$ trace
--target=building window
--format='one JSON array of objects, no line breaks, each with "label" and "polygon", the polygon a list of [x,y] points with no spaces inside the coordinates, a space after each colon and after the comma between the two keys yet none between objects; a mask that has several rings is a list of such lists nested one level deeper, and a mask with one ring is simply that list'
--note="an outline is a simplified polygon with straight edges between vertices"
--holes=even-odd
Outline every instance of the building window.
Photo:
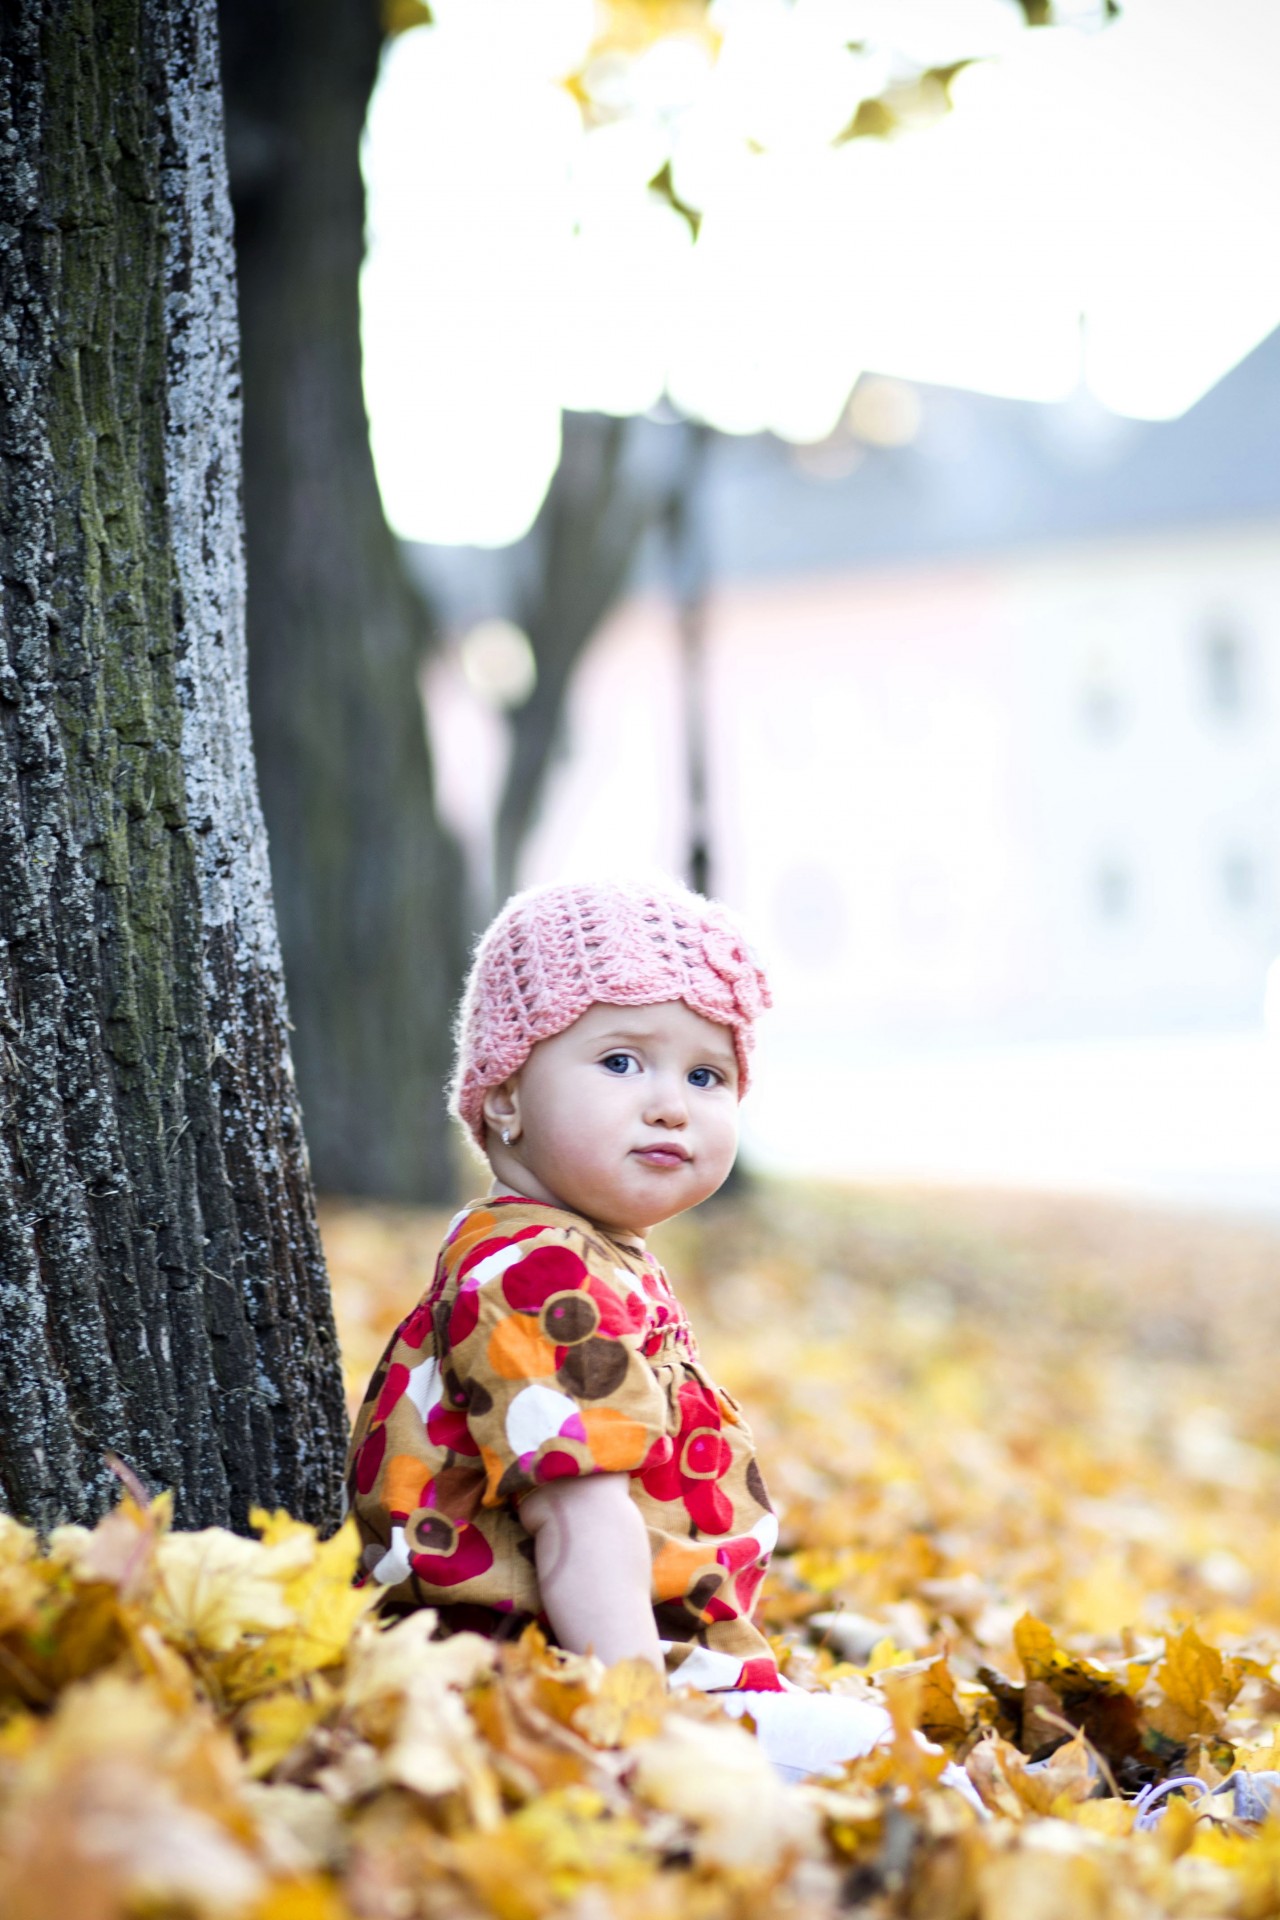
[{"label": "building window", "polygon": [[1126,866],[1116,860],[1106,860],[1098,864],[1094,877],[1094,897],[1096,909],[1101,918],[1110,922],[1117,922],[1127,918],[1131,910],[1133,889],[1131,873]]},{"label": "building window", "polygon": [[1258,877],[1256,863],[1252,855],[1244,849],[1229,849],[1220,861],[1219,876],[1222,896],[1228,909],[1233,912],[1246,912],[1255,904],[1258,893]]},{"label": "building window", "polygon": [[1246,650],[1240,634],[1229,621],[1219,618],[1210,624],[1203,641],[1203,666],[1206,703],[1213,714],[1222,719],[1237,718],[1245,708]]}]

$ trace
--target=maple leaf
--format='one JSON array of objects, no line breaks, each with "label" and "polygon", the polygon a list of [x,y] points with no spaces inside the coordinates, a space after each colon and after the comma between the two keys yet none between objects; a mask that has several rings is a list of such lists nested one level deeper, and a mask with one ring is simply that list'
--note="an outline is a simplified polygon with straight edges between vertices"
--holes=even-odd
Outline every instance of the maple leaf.
[{"label": "maple leaf", "polygon": [[267,1553],[283,1555],[276,1573],[289,1622],[254,1646],[242,1649],[220,1672],[220,1685],[228,1701],[241,1701],[339,1663],[344,1658],[355,1624],[374,1604],[377,1589],[355,1588],[352,1583],[359,1557],[359,1537],[351,1520],[327,1541],[319,1541],[314,1529],[294,1521],[282,1511],[271,1515],[257,1508],[251,1515]]},{"label": "maple leaf", "polygon": [[1116,1911],[1113,1892],[1114,1865],[1105,1839],[1083,1828],[1054,1821],[1035,1821],[1022,1830],[1014,1847],[990,1854],[976,1875],[982,1913],[1019,1920],[1108,1920]]},{"label": "maple leaf", "polygon": [[[497,1653],[493,1643],[473,1634],[462,1633],[441,1641],[434,1640],[435,1615],[424,1609],[381,1631],[369,1620],[359,1622],[350,1653],[343,1695],[351,1725],[371,1743],[377,1755],[373,1778],[409,1788],[428,1800],[458,1793],[483,1825],[492,1825],[500,1804],[488,1751],[460,1694],[492,1670]],[[341,1764],[321,1779],[327,1789],[344,1795],[352,1781],[351,1767]],[[359,1774],[362,1792],[371,1782]],[[366,1768],[366,1761],[357,1758],[355,1767]]]},{"label": "maple leaf", "polygon": [[[711,1696],[669,1697],[655,1674],[560,1651],[532,1628],[513,1646],[438,1631],[429,1609],[386,1627],[350,1582],[355,1547],[349,1529],[324,1542],[285,1514],[255,1514],[261,1538],[168,1533],[168,1506],[135,1487],[96,1528],[57,1528],[48,1542],[0,1515],[0,1913],[8,1920],[180,1913],[198,1920],[333,1920],[396,1912],[432,1920],[548,1920],[565,1913],[625,1920],[762,1920],[851,1909],[940,1920],[1270,1920],[1280,1910],[1277,1824],[1242,1830],[1222,1805],[1175,1794],[1152,1832],[1135,1831],[1135,1793],[1165,1772],[1191,1769],[1212,1789],[1230,1767],[1280,1771],[1280,1563],[1273,1554],[1280,1468],[1262,1323],[1274,1293],[1269,1249],[1230,1366],[1230,1430],[1252,1447],[1248,1483],[1169,1475],[1160,1440],[1181,1418],[1182,1374],[1163,1375],[1139,1339],[1131,1372],[1116,1330],[1121,1298],[1085,1261],[1063,1268],[1064,1215],[1016,1273],[995,1247],[964,1268],[976,1308],[903,1307],[924,1269],[918,1239],[867,1234],[819,1194],[793,1205],[775,1192],[765,1213],[727,1209],[702,1248],[720,1302],[710,1327],[755,1424],[786,1530],[765,1598],[774,1654],[804,1684],[889,1704],[894,1740],[818,1784],[788,1788]],[[405,1297],[428,1282],[441,1221],[350,1212],[333,1238],[338,1304],[371,1368]],[[993,1819],[979,1827],[914,1728],[959,1752]],[[1139,1334],[1173,1284],[1145,1253],[1126,1270]],[[883,1271],[883,1311],[840,1319]],[[852,1604],[813,1618],[822,1590],[844,1587]],[[1237,1320],[1218,1311],[1223,1269],[1214,1265],[1216,1329],[1227,1340]],[[1003,1311],[1020,1286],[1035,1311]],[[1194,1604],[1197,1626],[1169,1620]]]},{"label": "maple leaf", "polygon": [[358,1718],[361,1710],[383,1701],[400,1697],[422,1676],[439,1688],[467,1689],[492,1670],[499,1654],[495,1643],[476,1634],[462,1632],[440,1640],[435,1639],[437,1616],[429,1609],[421,1609],[384,1628],[367,1619],[360,1620],[348,1651],[348,1661],[343,1692],[346,1709]]},{"label": "maple leaf", "polygon": [[1031,1816],[1052,1814],[1074,1818],[1077,1805],[1090,1799],[1098,1782],[1084,1735],[1078,1734],[1058,1748],[1048,1760],[1032,1772],[1022,1751],[993,1734],[970,1752],[965,1768],[989,1810],[1019,1820]]},{"label": "maple leaf", "polygon": [[1123,1681],[1109,1668],[1062,1648],[1048,1625],[1030,1615],[1023,1615],[1014,1626],[1013,1642],[1027,1678],[1021,1689],[985,1668],[980,1669],[980,1677],[987,1683],[1025,1753],[1038,1756],[1060,1743],[1073,1727],[1082,1728],[1093,1747],[1112,1765],[1121,1764],[1141,1747],[1140,1709]]},{"label": "maple leaf", "polygon": [[594,1697],[575,1709],[571,1724],[596,1746],[614,1748],[631,1746],[658,1733],[665,1716],[667,1701],[665,1681],[647,1660],[635,1659],[620,1662],[605,1671]]},{"label": "maple leaf", "polygon": [[49,1538],[50,1565],[67,1567],[78,1582],[106,1584],[116,1589],[122,1601],[131,1602],[147,1594],[155,1578],[155,1545],[171,1524],[173,1494],[165,1493],[143,1505],[127,1492],[119,1502],[92,1530],[72,1525],[55,1528]]},{"label": "maple leaf", "polygon": [[878,1672],[879,1686],[890,1702],[896,1690],[909,1685],[913,1722],[929,1740],[952,1744],[964,1737],[969,1729],[969,1720],[958,1701],[955,1680],[944,1652],[927,1658],[883,1667]]},{"label": "maple leaf", "polygon": [[168,1535],[157,1547],[158,1586],[155,1607],[159,1622],[177,1643],[216,1653],[227,1653],[248,1633],[266,1633],[293,1625],[296,1616],[285,1598],[284,1583],[306,1560],[305,1541],[295,1540],[273,1549],[215,1527],[197,1532],[181,1532]]},{"label": "maple leaf", "polygon": [[696,1860],[706,1865],[734,1869],[773,1868],[792,1853],[815,1846],[819,1825],[814,1808],[787,1791],[751,1734],[734,1723],[695,1720],[673,1712],[658,1735],[632,1749],[631,1785],[638,1798],[647,1804],[679,1815],[692,1828],[691,1843]]},{"label": "maple leaf", "polygon": [[1251,1915],[1274,1914],[1280,1889],[1280,1820],[1272,1818],[1254,1834],[1205,1822],[1197,1823],[1189,1849],[1192,1860],[1211,1863],[1228,1870],[1234,1898],[1239,1902],[1238,1910]]},{"label": "maple leaf", "polygon": [[237,1722],[246,1748],[251,1776],[256,1779],[270,1773],[287,1757],[300,1748],[310,1733],[333,1710],[334,1700],[328,1690],[317,1690],[309,1694],[285,1689],[255,1699],[244,1709]]},{"label": "maple leaf", "polygon": [[1271,1729],[1268,1737],[1262,1740],[1237,1743],[1235,1750],[1235,1764],[1246,1771],[1280,1771],[1280,1726]]},{"label": "maple leaf", "polygon": [[1113,1694],[1124,1692],[1123,1684],[1106,1667],[1063,1649],[1049,1627],[1030,1614],[1023,1614],[1014,1628],[1014,1644],[1028,1683],[1043,1682],[1057,1691],[1080,1691]]},{"label": "maple leaf", "polygon": [[185,1904],[202,1913],[241,1908],[262,1888],[265,1877],[249,1843],[252,1834],[237,1801],[235,1749],[207,1711],[173,1713],[156,1690],[123,1675],[109,1674],[67,1689],[8,1802],[0,1828],[0,1909],[8,1920],[46,1920],[55,1912],[111,1920],[127,1906]]},{"label": "maple leaf", "polygon": [[407,1788],[429,1800],[456,1794],[464,1800],[470,1819],[484,1829],[492,1828],[500,1818],[501,1800],[490,1756],[459,1694],[421,1675],[416,1677],[403,1696],[393,1738],[382,1755],[381,1771],[384,1781]]},{"label": "maple leaf", "polygon": [[1193,1625],[1165,1638],[1165,1657],[1155,1672],[1155,1681],[1163,1698],[1148,1711],[1148,1724],[1170,1739],[1184,1743],[1197,1736],[1214,1736],[1220,1731],[1227,1711],[1238,1692],[1243,1676],[1237,1662],[1225,1660],[1220,1652],[1202,1640]]},{"label": "maple leaf", "polygon": [[530,1920],[559,1909],[588,1883],[615,1893],[646,1885],[653,1877],[654,1863],[641,1826],[635,1819],[606,1817],[607,1810],[599,1795],[577,1785],[545,1794],[504,1821],[495,1830],[463,1836],[452,1848],[452,1864],[497,1920]]}]

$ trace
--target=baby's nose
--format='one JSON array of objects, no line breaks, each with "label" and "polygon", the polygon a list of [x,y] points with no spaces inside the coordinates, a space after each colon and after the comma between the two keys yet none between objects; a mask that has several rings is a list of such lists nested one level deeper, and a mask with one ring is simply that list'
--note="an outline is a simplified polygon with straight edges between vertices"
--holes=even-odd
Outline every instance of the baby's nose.
[{"label": "baby's nose", "polygon": [[687,1121],[687,1106],[683,1083],[673,1079],[657,1081],[653,1087],[649,1105],[650,1118],[666,1125],[684,1125]]}]

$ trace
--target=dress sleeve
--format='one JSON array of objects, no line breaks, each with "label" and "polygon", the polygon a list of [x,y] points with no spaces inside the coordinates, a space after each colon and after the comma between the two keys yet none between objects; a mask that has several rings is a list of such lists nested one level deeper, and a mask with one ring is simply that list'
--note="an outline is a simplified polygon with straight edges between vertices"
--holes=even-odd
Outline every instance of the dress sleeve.
[{"label": "dress sleeve", "polygon": [[586,1240],[575,1246],[564,1235],[533,1240],[494,1240],[476,1249],[469,1259],[444,1330],[451,1368],[466,1401],[467,1426],[483,1460],[486,1477],[483,1505],[491,1507],[515,1501],[536,1486],[556,1479],[605,1472],[632,1472],[663,1463],[672,1451],[667,1393],[640,1348],[649,1315],[645,1299],[632,1277]]}]

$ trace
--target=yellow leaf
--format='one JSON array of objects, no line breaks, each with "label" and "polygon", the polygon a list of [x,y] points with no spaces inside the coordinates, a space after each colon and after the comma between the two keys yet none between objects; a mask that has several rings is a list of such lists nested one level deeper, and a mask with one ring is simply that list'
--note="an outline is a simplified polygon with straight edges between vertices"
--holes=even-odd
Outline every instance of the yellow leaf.
[{"label": "yellow leaf", "polygon": [[828,1595],[855,1579],[860,1567],[859,1557],[849,1551],[833,1552],[827,1549],[803,1549],[790,1557],[787,1563],[788,1571],[806,1586],[819,1594]]},{"label": "yellow leaf", "polygon": [[282,1590],[282,1576],[293,1571],[295,1566],[259,1542],[246,1540],[217,1527],[201,1531],[172,1533],[159,1543],[157,1555],[159,1578],[155,1609],[160,1623],[178,1642],[216,1653],[227,1653],[245,1633],[264,1633],[292,1625],[295,1618]]},{"label": "yellow leaf", "polygon": [[1229,1870],[1234,1878],[1240,1902],[1239,1910],[1258,1920],[1268,1919],[1280,1909],[1280,1820],[1274,1816],[1255,1832],[1233,1831],[1210,1822],[1200,1822],[1195,1827],[1190,1850],[1193,1859],[1210,1861]]},{"label": "yellow leaf", "polygon": [[499,1920],[534,1920],[570,1901],[587,1883],[617,1892],[642,1885],[653,1877],[654,1864],[645,1847],[642,1828],[633,1818],[608,1818],[601,1796],[578,1786],[542,1794],[489,1833],[467,1835],[454,1845],[454,1858],[462,1876]]},{"label": "yellow leaf", "polygon": [[1280,1771],[1280,1726],[1272,1730],[1269,1738],[1255,1743],[1239,1743],[1235,1749],[1235,1764],[1246,1771]]},{"label": "yellow leaf", "polygon": [[421,1676],[411,1684],[400,1705],[393,1739],[381,1759],[384,1778],[430,1800],[459,1793],[467,1802],[473,1822],[485,1827],[494,1825],[500,1810],[500,1800],[489,1756],[459,1693],[433,1684],[429,1677]]},{"label": "yellow leaf", "polygon": [[634,1659],[622,1661],[607,1670],[594,1697],[574,1711],[570,1723],[597,1747],[626,1748],[657,1733],[665,1716],[667,1697],[665,1681],[647,1660]]},{"label": "yellow leaf", "polygon": [[336,1664],[344,1658],[356,1623],[376,1601],[376,1587],[356,1588],[351,1584],[361,1550],[354,1522],[350,1520],[331,1538],[321,1543],[313,1530],[280,1511],[272,1516],[256,1509],[251,1517],[261,1533],[264,1549],[282,1555],[280,1587],[291,1618],[285,1629],[270,1634],[257,1645],[239,1650],[219,1678],[227,1699],[236,1703]]},{"label": "yellow leaf", "polygon": [[39,1544],[33,1531],[21,1525],[6,1514],[0,1514],[0,1634],[6,1634],[28,1622],[44,1586],[35,1565]]},{"label": "yellow leaf", "polygon": [[1190,1848],[1197,1835],[1199,1827],[1197,1814],[1191,1801],[1185,1798],[1171,1796],[1156,1830],[1156,1842],[1160,1851],[1170,1860],[1178,1859]]},{"label": "yellow leaf", "polygon": [[303,1880],[276,1882],[253,1907],[246,1920],[350,1920],[351,1910],[330,1881],[314,1878]]},{"label": "yellow leaf", "polygon": [[1220,1652],[1201,1641],[1193,1626],[1188,1626],[1177,1637],[1167,1637],[1165,1658],[1156,1673],[1157,1681],[1170,1701],[1194,1720],[1199,1714],[1206,1700],[1221,1689],[1223,1677],[1223,1662]]},{"label": "yellow leaf", "polygon": [[1012,1820],[1024,1819],[1029,1804],[1022,1790],[1025,1777],[1025,1757],[1009,1743],[994,1733],[979,1743],[966,1758],[965,1769],[988,1811]]},{"label": "yellow leaf", "polygon": [[1225,1662],[1221,1653],[1201,1639],[1194,1626],[1188,1626],[1178,1633],[1165,1636],[1165,1656],[1154,1676],[1164,1700],[1148,1716],[1151,1725],[1170,1738],[1180,1741],[1215,1735],[1239,1689],[1240,1677],[1234,1663]]},{"label": "yellow leaf", "polygon": [[1108,1669],[1079,1655],[1073,1655],[1061,1647],[1049,1627],[1029,1613],[1020,1618],[1014,1628],[1014,1645],[1028,1682],[1042,1682],[1059,1690],[1065,1685],[1089,1691],[1120,1693],[1124,1691],[1122,1684]]},{"label": "yellow leaf", "polygon": [[1051,1795],[1049,1811],[1059,1818],[1072,1812],[1082,1803],[1088,1802],[1095,1786],[1095,1777],[1088,1746],[1083,1734],[1078,1733],[1074,1738],[1064,1743],[1049,1757],[1039,1778],[1045,1783]]},{"label": "yellow leaf", "polygon": [[141,1673],[150,1680],[171,1710],[178,1711],[189,1707],[195,1699],[195,1678],[190,1667],[154,1623],[131,1609],[122,1614],[122,1622],[135,1660]]},{"label": "yellow leaf", "polygon": [[1112,1797],[1100,1799],[1085,1799],[1072,1808],[1070,1816],[1075,1823],[1103,1836],[1115,1839],[1125,1838],[1133,1829],[1135,1814],[1131,1803]]},{"label": "yellow leaf", "polygon": [[44,1729],[43,1721],[30,1712],[18,1711],[9,1715],[0,1725],[0,1769],[8,1763],[23,1761],[30,1755],[38,1743]]},{"label": "yellow leaf", "polygon": [[1059,1822],[1034,1822],[1017,1849],[988,1857],[979,1872],[982,1913],[1004,1920],[1107,1920],[1116,1910],[1112,1898],[1113,1866],[1100,1841],[1086,1831]]},{"label": "yellow leaf", "polygon": [[253,1778],[261,1778],[274,1769],[307,1735],[332,1708],[332,1693],[318,1689],[310,1698],[285,1690],[253,1701],[244,1711],[240,1719],[249,1756],[249,1772]]},{"label": "yellow leaf", "polygon": [[875,1643],[867,1660],[865,1671],[870,1675],[876,1675],[892,1668],[916,1663],[917,1657],[916,1652],[896,1646],[891,1636],[886,1636]]},{"label": "yellow leaf", "polygon": [[61,1690],[114,1664],[129,1645],[129,1621],[114,1590],[102,1583],[74,1587],[65,1576],[50,1585],[34,1620],[28,1624],[16,1661],[7,1668],[6,1678],[17,1679],[23,1674],[36,1683],[35,1697],[56,1697]]},{"label": "yellow leaf", "polygon": [[109,1674],[67,1689],[7,1802],[0,1838],[0,1910],[7,1920],[47,1920],[56,1913],[103,1920],[141,1909],[234,1913],[260,1892],[265,1875],[249,1849],[250,1829],[238,1805],[235,1746],[203,1708],[172,1712],[154,1688],[120,1674]]}]

